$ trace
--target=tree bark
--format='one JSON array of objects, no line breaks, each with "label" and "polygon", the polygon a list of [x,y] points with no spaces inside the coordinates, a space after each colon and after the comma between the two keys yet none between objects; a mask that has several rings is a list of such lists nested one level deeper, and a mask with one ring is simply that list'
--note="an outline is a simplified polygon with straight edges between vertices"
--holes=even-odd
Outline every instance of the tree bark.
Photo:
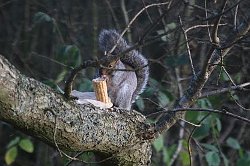
[{"label": "tree bark", "polygon": [[68,101],[59,93],[40,82],[23,75],[0,54],[0,120],[8,123],[28,134],[37,138],[50,145],[59,148],[64,152],[71,151],[94,151],[109,154],[111,160],[119,165],[149,165],[151,156],[151,145],[150,141],[142,140],[139,133],[143,132],[148,125],[145,122],[146,118],[141,114],[135,111],[128,111],[117,108],[105,109],[101,109],[89,104],[79,105],[72,101]]}]

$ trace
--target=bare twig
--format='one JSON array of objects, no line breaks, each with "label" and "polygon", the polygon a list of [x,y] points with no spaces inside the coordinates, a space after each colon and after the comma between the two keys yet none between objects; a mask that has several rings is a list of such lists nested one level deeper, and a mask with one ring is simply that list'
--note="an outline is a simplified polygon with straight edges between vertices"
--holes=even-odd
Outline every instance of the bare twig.
[{"label": "bare twig", "polygon": [[73,67],[71,66],[65,65],[65,64],[58,61],[49,57],[39,54],[36,52],[31,52],[31,55],[41,57],[50,61],[54,63],[59,65],[68,69],[73,69]]},{"label": "bare twig", "polygon": [[[122,13],[123,11],[124,19],[127,26],[129,23],[129,18],[125,3],[125,0],[121,0],[120,3],[121,3]],[[132,43],[131,28],[128,28],[127,32],[129,33],[127,35],[129,43]]]},{"label": "bare twig", "polygon": [[[210,24],[202,24],[200,25],[195,25],[186,29],[185,31],[186,33],[190,31],[191,30],[198,28],[203,28],[212,27],[215,25],[213,24],[208,25]],[[223,26],[228,24],[219,24],[219,26]]]},{"label": "bare twig", "polygon": [[212,20],[216,18],[220,17],[230,11],[235,7],[241,3],[241,2],[245,0],[239,0],[239,1],[225,10],[220,12],[220,13],[217,14],[207,18],[201,20],[201,21],[205,21]]},{"label": "bare twig", "polygon": [[77,73],[83,69],[90,66],[95,67],[96,67],[100,64],[96,61],[92,61],[88,60],[90,61],[86,61],[78,67],[73,69],[70,74],[70,75],[67,80],[65,84],[64,93],[64,95],[68,100],[71,96],[70,95],[72,91],[72,88],[74,80],[76,77]]},{"label": "bare twig", "polygon": [[[153,24],[152,18],[151,17],[147,9],[146,8],[146,13],[151,24]],[[142,3],[144,7],[146,6],[145,2],[143,1],[145,0],[141,0]]]},{"label": "bare twig", "polygon": [[244,83],[239,85],[232,86],[227,88],[224,88],[212,91],[206,92],[205,92],[198,98],[203,98],[211,96],[216,95],[227,92],[234,90],[243,90],[245,86],[246,87],[250,85],[250,82],[246,82],[248,83]]},{"label": "bare twig", "polygon": [[[162,13],[158,19],[154,21],[154,22],[150,27],[146,29],[141,38],[138,42],[139,43],[143,43],[144,38],[154,29],[156,28],[160,21],[164,20],[163,19],[168,13],[171,8],[169,7],[173,6],[172,4],[172,0],[171,0],[168,5],[167,10]],[[164,33],[157,36],[156,38],[161,37],[166,35],[170,32],[171,34],[171,30],[169,31]],[[156,40],[154,39],[149,39],[152,40]]]},{"label": "bare twig", "polygon": [[[189,166],[192,166],[193,164],[192,154],[191,145],[191,140],[194,133],[199,126],[195,126],[192,130],[188,138],[188,146],[189,160]],[[209,113],[201,119],[198,124],[198,125],[202,125],[200,124],[211,114]]]},{"label": "bare twig", "polygon": [[224,110],[220,111],[222,110],[211,109],[203,108],[175,108],[177,109],[170,110],[164,109],[163,111],[159,111],[156,113],[160,114],[158,113],[164,113],[179,112],[193,111],[196,112],[205,112],[218,113],[224,115],[229,116],[242,121],[246,122],[250,124],[250,119],[248,119],[244,117],[234,114],[228,111]]},{"label": "bare twig", "polygon": [[[235,7],[234,20],[234,29],[237,30],[237,16],[239,4],[238,3],[236,7]],[[238,1],[239,3],[239,0]]]},{"label": "bare twig", "polygon": [[[187,121],[183,119],[181,119],[182,121],[180,123],[179,138],[177,148],[175,151],[175,152],[172,157],[169,163],[169,166],[173,165],[173,164],[177,158],[182,149],[183,145],[183,140],[185,128],[185,121],[187,124]],[[180,98],[183,94],[183,88],[181,82],[179,81],[180,75],[180,73],[179,68],[175,68],[175,73],[177,81],[178,89]]]},{"label": "bare twig", "polygon": [[196,124],[195,124],[184,119],[180,118],[180,120],[188,124],[193,126],[200,127],[202,125]]},{"label": "bare twig", "polygon": [[[205,0],[204,4],[205,2],[204,7],[205,5],[205,12],[206,20],[208,18],[208,14],[207,5],[207,0]],[[209,27],[207,27],[208,34],[210,42],[212,43],[212,41]],[[206,21],[207,26],[208,25],[208,21]]]},{"label": "bare twig", "polygon": [[230,75],[227,71],[223,65],[222,68],[225,73],[233,85],[236,86],[236,85]]},{"label": "bare twig", "polygon": [[11,3],[13,3],[11,2],[15,0],[10,0],[0,5],[0,9],[1,8]]},{"label": "bare twig", "polygon": [[222,110],[211,109],[199,108],[189,108],[187,109],[181,108],[177,109],[172,110],[174,111],[178,111],[176,112],[181,111],[191,111],[206,112],[217,113],[228,116],[235,118],[242,121],[246,122],[250,124],[250,119],[248,119],[244,117],[234,114],[228,111],[224,110],[220,111]]},{"label": "bare twig", "polygon": [[185,122],[183,121],[179,124],[181,125],[179,133],[179,138],[177,147],[174,154],[173,155],[169,163],[169,166],[172,166],[174,162],[177,158],[179,154],[182,149],[183,140],[184,134],[184,130]]},{"label": "bare twig", "polygon": [[111,50],[109,50],[108,54],[110,54],[114,51],[117,46],[117,45],[120,41],[124,35],[128,30],[132,24],[142,12],[148,8],[156,6],[166,5],[170,3],[169,2],[165,2],[163,3],[157,3],[148,5],[144,7],[134,16],[125,29],[124,29],[116,43]]},{"label": "bare twig", "polygon": [[231,94],[233,93],[230,93],[231,98],[232,98],[237,105],[242,109],[246,111],[250,111],[250,109],[246,108],[243,106],[242,107],[242,103],[241,105],[238,100]]},{"label": "bare twig", "polygon": [[[211,34],[212,42],[213,44],[218,45],[219,45],[219,41],[220,43],[218,36],[218,31],[219,25],[222,15],[220,15],[217,19],[214,24],[214,26],[212,30],[212,36]],[[220,13],[223,13],[227,2],[227,0],[224,0],[223,4],[220,11],[222,12]]]},{"label": "bare twig", "polygon": [[110,11],[115,23],[116,28],[119,29],[120,29],[120,26],[116,15],[111,5],[109,0],[105,0],[106,3]]},{"label": "bare twig", "polygon": [[192,58],[190,49],[188,41],[188,38],[185,30],[182,23],[181,17],[179,16],[180,25],[181,25],[183,32],[183,33],[186,43],[187,50],[190,63],[190,64],[192,71],[194,77],[196,77],[195,69],[194,68]]}]

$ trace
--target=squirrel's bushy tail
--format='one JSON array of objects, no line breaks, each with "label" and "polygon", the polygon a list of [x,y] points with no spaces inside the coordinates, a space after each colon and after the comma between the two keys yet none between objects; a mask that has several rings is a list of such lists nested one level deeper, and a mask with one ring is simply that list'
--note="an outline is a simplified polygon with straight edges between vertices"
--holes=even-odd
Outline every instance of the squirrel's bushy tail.
[{"label": "squirrel's bushy tail", "polygon": [[[132,67],[135,71],[137,78],[137,86],[135,91],[133,94],[132,101],[133,103],[140,93],[142,93],[148,81],[149,73],[148,60],[141,54],[136,50],[132,50],[124,55],[120,59],[123,63],[128,65]],[[117,47],[116,47],[112,53],[113,54],[118,54],[124,51],[129,48],[129,46],[126,41],[122,38],[119,40],[120,36],[120,34],[115,30],[102,30],[99,36],[99,46],[101,50],[101,51],[106,52],[110,51],[113,47],[113,46],[117,44]],[[117,43],[118,39],[119,41],[118,43]]]},{"label": "squirrel's bushy tail", "polygon": [[117,46],[113,52],[110,54],[118,54],[122,52],[128,48],[127,42],[122,38],[120,40],[118,44],[117,41],[119,40],[120,34],[117,33],[116,30],[109,30],[103,29],[105,30],[102,30],[99,36],[99,46],[102,52],[103,50],[103,52],[107,51],[107,52],[111,50],[116,43],[117,45]]}]

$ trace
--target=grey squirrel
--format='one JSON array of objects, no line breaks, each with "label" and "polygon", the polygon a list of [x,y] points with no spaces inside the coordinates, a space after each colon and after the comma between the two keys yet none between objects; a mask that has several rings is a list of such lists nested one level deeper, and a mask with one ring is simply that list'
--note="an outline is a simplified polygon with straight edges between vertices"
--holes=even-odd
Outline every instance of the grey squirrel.
[{"label": "grey squirrel", "polygon": [[[132,104],[136,99],[140,93],[142,93],[148,81],[149,73],[148,61],[145,57],[136,50],[132,50],[124,55],[118,60],[114,61],[109,64],[103,64],[107,67],[113,69],[101,68],[99,71],[99,76],[107,77],[108,94],[110,98],[112,103],[116,106],[129,110],[131,109]],[[117,44],[117,46],[111,54],[115,55],[120,53],[124,51],[129,48],[129,46],[126,41],[122,38],[119,40],[120,34],[115,30],[102,30],[99,36],[99,46],[101,51],[105,56],[105,52],[109,52],[113,47],[113,46]],[[121,69],[124,71],[118,70],[114,69]],[[118,40],[120,41],[117,43]]]}]

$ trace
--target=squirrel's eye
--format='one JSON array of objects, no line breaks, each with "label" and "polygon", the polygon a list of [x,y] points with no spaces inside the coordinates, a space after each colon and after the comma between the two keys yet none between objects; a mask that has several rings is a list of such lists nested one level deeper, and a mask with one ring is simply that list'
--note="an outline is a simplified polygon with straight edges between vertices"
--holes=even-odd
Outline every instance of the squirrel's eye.
[{"label": "squirrel's eye", "polygon": [[112,68],[113,68],[113,65],[111,64],[107,67]]}]

